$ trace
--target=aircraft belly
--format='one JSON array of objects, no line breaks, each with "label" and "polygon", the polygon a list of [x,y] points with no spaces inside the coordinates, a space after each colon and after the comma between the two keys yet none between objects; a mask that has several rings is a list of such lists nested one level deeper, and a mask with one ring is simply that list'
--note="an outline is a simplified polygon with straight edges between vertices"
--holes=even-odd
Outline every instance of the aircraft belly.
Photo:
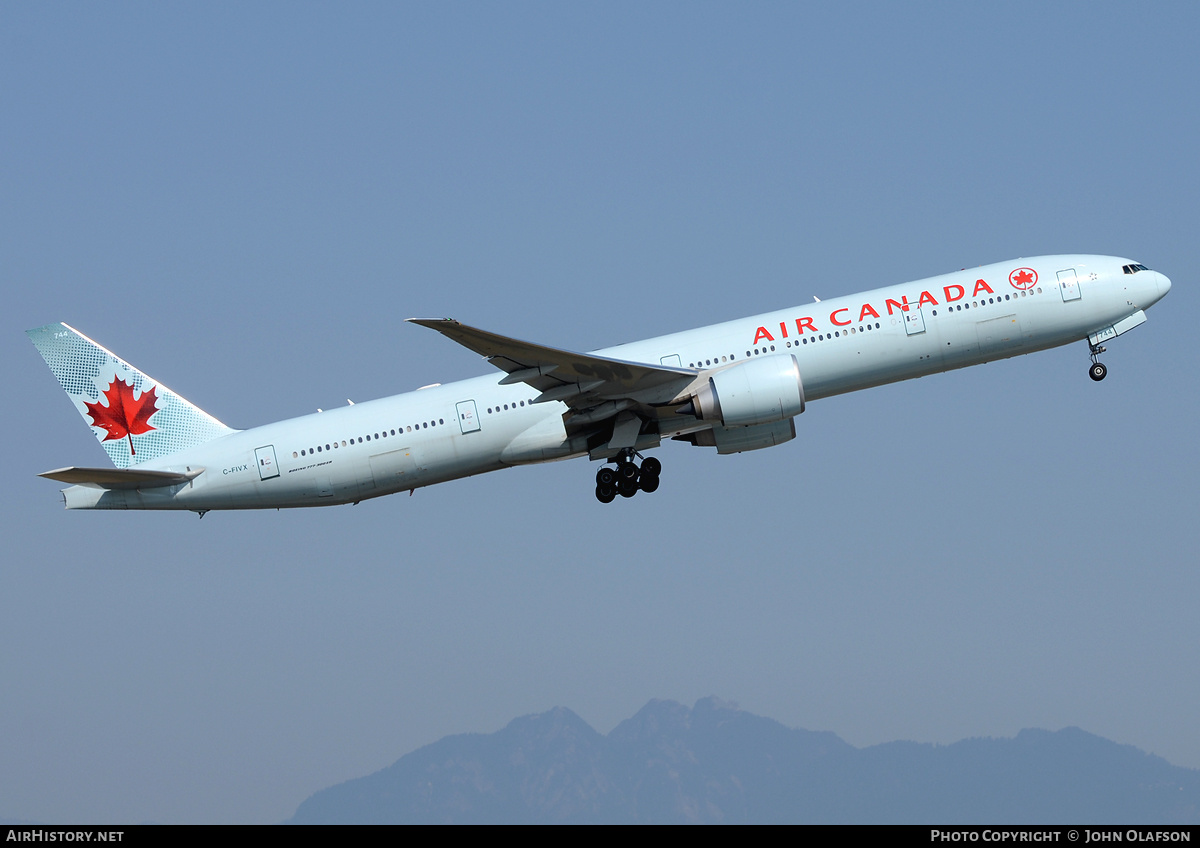
[{"label": "aircraft belly", "polygon": [[553,414],[544,417],[523,430],[504,446],[499,455],[500,462],[507,465],[542,462],[565,457],[571,454],[570,444],[561,415]]},{"label": "aircraft belly", "polygon": [[939,331],[942,342],[942,363],[946,370],[963,367],[976,361],[980,348],[979,334],[972,321],[956,320],[956,316],[949,316],[939,323]]},{"label": "aircraft belly", "polygon": [[422,451],[412,445],[370,456],[369,463],[371,480],[378,494],[416,488],[426,467]]},{"label": "aircraft belly", "polygon": [[974,328],[977,336],[979,356],[997,355],[1001,357],[1011,356],[1020,353],[1026,342],[1018,316],[1014,314],[1006,315],[975,322]]}]

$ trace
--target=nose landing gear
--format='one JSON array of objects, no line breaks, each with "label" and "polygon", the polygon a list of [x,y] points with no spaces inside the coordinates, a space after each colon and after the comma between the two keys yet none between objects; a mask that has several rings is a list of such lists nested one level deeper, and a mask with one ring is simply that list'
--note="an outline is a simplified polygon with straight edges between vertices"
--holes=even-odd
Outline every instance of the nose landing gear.
[{"label": "nose landing gear", "polygon": [[619,495],[626,498],[632,498],[639,490],[649,493],[658,489],[660,480],[661,464],[655,457],[646,457],[640,466],[633,460],[636,455],[632,450],[625,450],[615,460],[616,468],[605,466],[597,470],[595,495],[601,503],[610,503]]},{"label": "nose landing gear", "polygon": [[1106,351],[1105,347],[1098,345],[1094,345],[1089,342],[1089,346],[1092,363],[1089,369],[1089,375],[1092,380],[1098,382],[1104,379],[1107,374],[1107,370],[1106,366],[1098,361],[1098,356]]}]

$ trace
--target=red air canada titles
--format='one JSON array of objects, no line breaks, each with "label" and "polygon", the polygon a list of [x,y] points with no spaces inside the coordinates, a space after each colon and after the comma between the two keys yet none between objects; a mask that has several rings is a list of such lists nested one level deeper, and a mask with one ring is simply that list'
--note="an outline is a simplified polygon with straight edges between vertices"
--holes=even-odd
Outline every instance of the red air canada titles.
[{"label": "red air canada titles", "polygon": [[[881,312],[868,302],[858,308],[857,320],[854,316],[854,310],[849,307],[839,307],[828,314],[828,322],[837,327],[849,327],[854,324],[881,317]],[[909,302],[907,295],[903,295],[899,301],[891,298],[885,299],[883,307],[888,315],[893,315],[896,311],[907,312],[914,306],[919,309],[926,305],[938,306],[940,301],[929,290],[921,291],[918,301],[914,304]],[[775,342],[777,337],[782,340],[790,337],[788,322],[779,322],[778,331],[762,326],[757,328],[753,344],[757,345],[761,341]],[[814,333],[821,331],[811,316],[794,318],[795,337],[801,337],[805,332]],[[963,285],[951,284],[942,287],[943,303],[952,303],[968,296]],[[994,295],[994,291],[984,279],[977,279],[970,297],[977,297],[981,292]]]}]

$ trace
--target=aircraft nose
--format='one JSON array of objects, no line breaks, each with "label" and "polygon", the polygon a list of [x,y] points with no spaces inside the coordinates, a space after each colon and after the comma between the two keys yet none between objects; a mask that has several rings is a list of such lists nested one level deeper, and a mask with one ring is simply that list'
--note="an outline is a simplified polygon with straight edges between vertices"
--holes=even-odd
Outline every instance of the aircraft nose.
[{"label": "aircraft nose", "polygon": [[1167,294],[1172,285],[1170,279],[1160,272],[1156,272],[1157,278],[1157,285],[1160,299]]}]

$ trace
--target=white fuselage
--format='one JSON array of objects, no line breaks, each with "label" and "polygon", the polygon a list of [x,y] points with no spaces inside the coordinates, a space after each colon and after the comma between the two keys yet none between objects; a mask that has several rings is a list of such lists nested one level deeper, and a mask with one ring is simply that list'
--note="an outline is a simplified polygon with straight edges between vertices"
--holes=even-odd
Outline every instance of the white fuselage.
[{"label": "white fuselage", "polygon": [[[1068,255],[1016,260],[823,301],[605,349],[597,354],[620,360],[714,371],[760,356],[788,353],[796,356],[807,401],[1040,350],[1091,337],[1101,341],[1140,321],[1139,314],[1165,294],[1171,283],[1155,271],[1125,272],[1130,260],[1104,256]],[[346,503],[517,465],[585,455],[588,446],[568,437],[561,402],[532,403],[539,390],[523,384],[501,385],[501,372],[236,432],[137,467],[178,472],[205,469],[189,483],[164,488],[115,490],[75,486],[64,491],[68,508],[211,509],[296,507]],[[658,434],[663,438],[705,426],[688,417]]]}]

